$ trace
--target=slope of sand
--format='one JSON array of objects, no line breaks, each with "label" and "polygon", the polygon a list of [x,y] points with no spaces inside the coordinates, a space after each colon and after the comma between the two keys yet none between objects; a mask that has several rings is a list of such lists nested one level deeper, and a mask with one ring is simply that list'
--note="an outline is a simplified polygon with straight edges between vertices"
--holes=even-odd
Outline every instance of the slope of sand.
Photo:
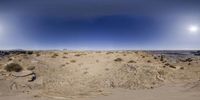
[{"label": "slope of sand", "polygon": [[[17,98],[21,100],[52,100],[56,99],[99,100],[106,100],[115,99],[119,100],[123,99],[130,100],[158,100],[162,99],[167,100],[200,100],[200,84],[199,80],[200,74],[200,60],[199,56],[193,56],[192,54],[186,55],[175,55],[177,54],[170,55],[159,53],[136,51],[98,51],[99,52],[91,51],[38,51],[31,54],[11,54],[0,58],[0,100],[10,99]],[[31,74],[24,77],[19,77],[13,76],[13,72],[8,72],[3,69],[9,63],[16,63],[21,65],[26,72],[27,68],[34,66],[33,72],[36,73],[36,79],[32,82],[27,82],[32,78]]]}]

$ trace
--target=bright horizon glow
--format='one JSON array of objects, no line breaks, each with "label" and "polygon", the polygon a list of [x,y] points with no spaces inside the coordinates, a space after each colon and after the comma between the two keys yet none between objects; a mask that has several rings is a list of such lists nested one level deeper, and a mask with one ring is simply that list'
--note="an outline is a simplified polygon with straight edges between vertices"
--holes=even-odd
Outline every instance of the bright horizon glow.
[{"label": "bright horizon glow", "polygon": [[188,29],[191,34],[197,34],[197,33],[199,29],[197,25],[191,25],[191,27],[190,25]]}]

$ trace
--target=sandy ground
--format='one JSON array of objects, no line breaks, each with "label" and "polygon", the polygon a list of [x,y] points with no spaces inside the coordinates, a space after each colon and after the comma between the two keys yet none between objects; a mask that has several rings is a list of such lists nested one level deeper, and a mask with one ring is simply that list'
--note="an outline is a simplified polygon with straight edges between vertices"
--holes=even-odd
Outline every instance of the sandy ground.
[{"label": "sandy ground", "polygon": [[[55,100],[59,99],[74,100],[108,100],[113,99],[120,100],[124,99],[129,100],[187,100],[200,100],[200,57],[191,54],[183,55],[180,50],[180,54],[164,54],[164,52],[154,53],[150,52],[134,51],[83,51],[41,51],[30,54],[11,54],[0,58],[0,100],[11,100],[15,99],[24,100]],[[24,69],[19,72],[7,71],[4,69],[11,63],[19,64]],[[29,81],[34,77],[36,74],[36,79]]]}]

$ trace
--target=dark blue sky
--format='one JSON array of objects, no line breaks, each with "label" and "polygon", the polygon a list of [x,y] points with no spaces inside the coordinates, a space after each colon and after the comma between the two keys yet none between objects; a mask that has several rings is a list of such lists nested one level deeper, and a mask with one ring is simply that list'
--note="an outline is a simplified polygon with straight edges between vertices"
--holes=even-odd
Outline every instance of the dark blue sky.
[{"label": "dark blue sky", "polygon": [[200,49],[200,41],[198,31],[194,34],[187,30],[192,25],[198,27],[200,20],[200,0],[0,0],[0,49],[72,49],[111,49]]}]

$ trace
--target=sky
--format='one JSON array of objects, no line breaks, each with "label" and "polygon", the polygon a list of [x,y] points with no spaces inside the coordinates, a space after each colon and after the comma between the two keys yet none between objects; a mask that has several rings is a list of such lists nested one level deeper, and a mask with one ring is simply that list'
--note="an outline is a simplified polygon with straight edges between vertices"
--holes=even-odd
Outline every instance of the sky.
[{"label": "sky", "polygon": [[0,49],[4,50],[11,49],[34,49],[38,50],[45,49],[59,49],[82,50],[179,50],[200,49],[200,0],[0,0]]}]

